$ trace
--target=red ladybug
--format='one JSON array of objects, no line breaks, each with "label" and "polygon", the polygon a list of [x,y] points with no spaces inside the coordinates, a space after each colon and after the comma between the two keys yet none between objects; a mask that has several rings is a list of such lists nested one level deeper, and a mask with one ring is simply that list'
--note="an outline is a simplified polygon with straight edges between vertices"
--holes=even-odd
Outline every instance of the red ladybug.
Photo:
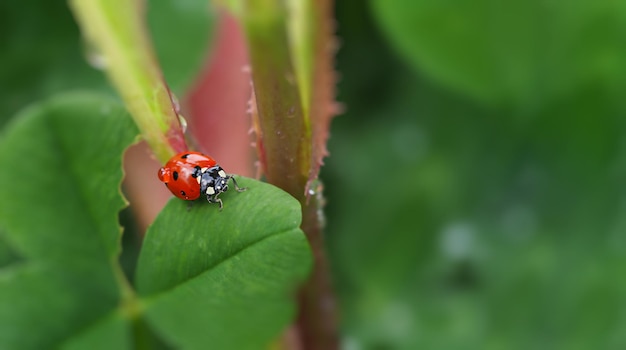
[{"label": "red ladybug", "polygon": [[208,156],[201,153],[188,151],[180,153],[171,158],[164,167],[160,168],[158,172],[158,177],[175,196],[181,199],[190,201],[198,199],[202,194],[206,195],[207,200],[211,203],[218,203],[221,211],[223,205],[222,201],[217,195],[228,190],[228,181],[232,179],[235,188],[239,193],[247,189],[239,187],[233,175],[228,174],[219,166],[215,160]]}]

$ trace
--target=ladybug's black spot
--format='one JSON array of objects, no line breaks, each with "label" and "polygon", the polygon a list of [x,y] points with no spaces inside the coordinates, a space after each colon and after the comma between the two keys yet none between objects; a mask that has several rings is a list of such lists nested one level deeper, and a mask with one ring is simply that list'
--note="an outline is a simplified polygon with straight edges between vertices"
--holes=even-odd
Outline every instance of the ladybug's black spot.
[{"label": "ladybug's black spot", "polygon": [[201,167],[199,166],[196,166],[194,167],[195,171],[190,175],[194,178],[197,178],[201,173]]},{"label": "ladybug's black spot", "polygon": [[185,191],[180,191],[180,192],[182,196],[186,196],[186,195]]},{"label": "ladybug's black spot", "polygon": [[178,178],[179,176],[179,175],[177,171],[174,171],[173,174],[173,178],[175,182]]},{"label": "ladybug's black spot", "polygon": [[182,159],[186,159],[190,154],[185,154],[181,156]]}]

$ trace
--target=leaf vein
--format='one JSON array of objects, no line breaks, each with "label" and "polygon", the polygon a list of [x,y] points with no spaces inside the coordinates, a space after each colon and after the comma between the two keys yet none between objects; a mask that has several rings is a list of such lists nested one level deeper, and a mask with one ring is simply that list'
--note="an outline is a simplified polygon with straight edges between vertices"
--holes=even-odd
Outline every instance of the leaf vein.
[{"label": "leaf vein", "polygon": [[279,231],[268,235],[253,241],[239,249],[235,251],[230,255],[212,265],[208,266],[202,271],[183,280],[179,283],[154,293],[142,296],[141,299],[148,303],[152,300],[156,299],[163,295],[183,286],[200,276],[215,269],[219,266],[227,262],[243,252],[269,239],[275,238],[278,236],[292,233],[299,228],[295,227],[293,228]]}]

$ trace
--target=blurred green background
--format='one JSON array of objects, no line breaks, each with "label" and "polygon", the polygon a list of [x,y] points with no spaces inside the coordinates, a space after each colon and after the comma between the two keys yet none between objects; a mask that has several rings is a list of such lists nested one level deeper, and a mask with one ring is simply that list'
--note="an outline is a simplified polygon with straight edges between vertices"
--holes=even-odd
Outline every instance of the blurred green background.
[{"label": "blurred green background", "polygon": [[343,313],[344,343],[347,349],[626,349],[626,140],[626,3],[607,1],[552,2],[548,1],[375,0],[362,7],[348,1],[337,1],[337,14],[341,43],[337,64],[341,75],[339,100],[346,105],[346,114],[335,119],[330,144],[331,155],[323,171],[328,199],[328,242]]},{"label": "blurred green background", "polygon": [[[578,0],[565,3],[538,0],[497,2],[482,0],[376,0],[368,1],[337,1],[336,12],[340,47],[336,65],[341,76],[338,99],[347,111],[333,121],[328,158],[322,172],[327,200],[327,242],[342,312],[342,344],[347,349],[626,349],[626,98],[626,2]],[[76,26],[63,2],[32,0],[0,3],[0,127],[21,107],[57,92],[87,88],[111,92],[101,75],[86,65]],[[164,52],[185,52],[177,38],[194,36],[193,25],[181,29],[181,36],[170,35]],[[173,34],[176,26],[168,26],[159,37]],[[197,41],[207,34],[196,29]]]}]

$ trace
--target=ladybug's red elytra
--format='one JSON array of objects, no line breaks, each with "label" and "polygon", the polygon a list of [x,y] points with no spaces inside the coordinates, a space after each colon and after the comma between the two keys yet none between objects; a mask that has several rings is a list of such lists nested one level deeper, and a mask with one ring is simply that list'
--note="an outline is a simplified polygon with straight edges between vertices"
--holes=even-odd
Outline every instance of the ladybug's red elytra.
[{"label": "ladybug's red elytra", "polygon": [[222,199],[218,198],[219,194],[228,190],[228,181],[232,180],[236,190],[239,192],[245,191],[247,188],[240,188],[237,183],[233,175],[227,174],[217,163],[214,159],[202,153],[188,151],[177,154],[168,161],[165,166],[159,169],[158,173],[158,177],[175,196],[181,199],[191,201],[198,199],[201,195],[205,195],[209,203],[218,203],[221,211],[223,207]]}]

